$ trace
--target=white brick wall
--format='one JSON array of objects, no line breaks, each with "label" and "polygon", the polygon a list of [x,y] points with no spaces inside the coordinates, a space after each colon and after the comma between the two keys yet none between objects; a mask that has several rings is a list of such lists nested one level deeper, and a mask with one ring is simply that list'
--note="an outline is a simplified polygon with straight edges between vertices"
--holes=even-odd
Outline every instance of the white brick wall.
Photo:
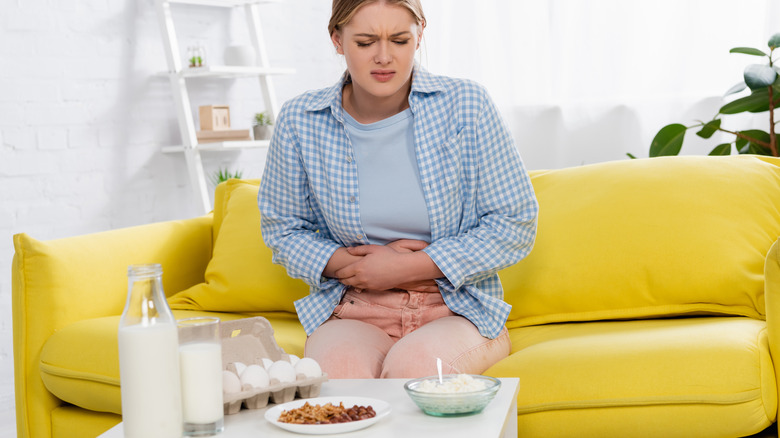
[{"label": "white brick wall", "polygon": [[[38,239],[51,239],[158,221],[197,216],[199,212],[191,196],[183,155],[160,153],[161,146],[180,142],[168,80],[155,74],[167,69],[153,0],[81,0],[77,2],[54,2],[43,0],[0,0],[0,211],[0,413],[13,409],[13,368],[11,290],[12,234],[24,232]],[[325,28],[331,2],[320,0],[289,0],[283,3],[263,6],[263,23],[269,42],[268,51],[272,65],[297,69],[296,76],[274,78],[279,103],[305,90],[330,85],[344,67],[331,48]],[[223,48],[231,41],[248,42],[243,12],[179,5],[173,5],[181,50],[198,41],[206,46],[208,59],[221,64]],[[192,107],[211,103],[230,104],[233,126],[249,126],[252,114],[263,107],[256,80],[241,79],[222,82],[191,82]],[[260,177],[264,153],[257,151],[206,154],[203,159],[209,173],[220,166],[243,170],[245,177]],[[3,424],[0,436],[13,436]]]}]

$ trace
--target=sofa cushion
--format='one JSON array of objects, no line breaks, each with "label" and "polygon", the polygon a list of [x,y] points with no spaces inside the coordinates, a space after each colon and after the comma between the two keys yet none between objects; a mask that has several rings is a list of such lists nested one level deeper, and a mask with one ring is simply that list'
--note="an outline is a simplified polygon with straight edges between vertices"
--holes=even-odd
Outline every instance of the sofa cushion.
[{"label": "sofa cushion", "polygon": [[262,240],[260,224],[260,214],[257,202],[259,181],[233,179],[221,184],[215,195],[214,226],[214,247],[213,256],[206,269],[204,282],[191,287],[172,296],[169,301],[173,309],[205,310],[227,312],[267,312],[278,311],[295,313],[293,302],[308,293],[308,287],[303,281],[290,278],[283,267],[272,263],[272,253]]},{"label": "sofa cushion", "polygon": [[[118,326],[120,317],[113,316],[79,321],[59,330],[48,339],[41,350],[40,361],[40,373],[45,386],[53,395],[66,402],[93,411],[121,413],[121,400],[117,338]],[[274,329],[274,337],[279,345],[285,352],[302,357],[305,333],[297,319],[288,315],[266,315]],[[214,313],[199,311],[174,311],[174,316],[178,319],[203,315],[216,316],[225,321],[248,317],[250,315],[233,313]]]},{"label": "sofa cushion", "polygon": [[763,265],[766,252],[780,234],[780,159],[754,156],[705,157],[689,156],[657,158],[603,163],[559,170],[532,172],[532,179],[540,207],[537,238],[533,249],[525,260],[500,272],[507,302],[513,305],[507,327],[516,327],[555,322],[638,318],[700,313],[740,315],[764,319]]},{"label": "sofa cushion", "polygon": [[[750,435],[766,428],[775,420],[777,411],[777,388],[769,350],[765,321],[741,317],[694,317],[675,319],[553,324],[509,330],[513,348],[510,357],[491,367],[486,374],[498,377],[519,377],[518,426],[524,437],[578,436],[625,436],[628,430],[641,431],[640,436],[741,436]],[[671,421],[674,417],[685,421]]]}]

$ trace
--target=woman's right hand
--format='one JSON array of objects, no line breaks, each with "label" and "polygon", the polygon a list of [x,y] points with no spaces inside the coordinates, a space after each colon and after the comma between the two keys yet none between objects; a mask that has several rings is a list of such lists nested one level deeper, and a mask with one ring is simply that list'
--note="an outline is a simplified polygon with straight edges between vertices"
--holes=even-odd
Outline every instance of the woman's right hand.
[{"label": "woman's right hand", "polygon": [[[421,240],[405,239],[400,239],[387,244],[387,246],[399,252],[409,252],[420,251],[429,245],[429,243]],[[436,281],[431,279],[429,280],[425,280],[406,283],[398,285],[397,289],[402,289],[407,291],[411,291],[429,293],[435,293],[440,292]]]}]

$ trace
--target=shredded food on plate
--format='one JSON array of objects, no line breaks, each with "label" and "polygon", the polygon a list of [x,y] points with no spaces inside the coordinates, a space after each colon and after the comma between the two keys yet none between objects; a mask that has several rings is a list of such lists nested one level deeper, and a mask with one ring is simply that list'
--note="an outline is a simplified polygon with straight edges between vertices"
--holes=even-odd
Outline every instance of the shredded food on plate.
[{"label": "shredded food on plate", "polygon": [[322,406],[318,404],[312,405],[306,401],[304,405],[298,408],[283,411],[277,421],[281,422],[295,424],[330,424],[357,421],[374,417],[377,414],[371,406],[361,406],[355,405],[350,408],[345,408],[342,401],[338,407],[329,402]]}]

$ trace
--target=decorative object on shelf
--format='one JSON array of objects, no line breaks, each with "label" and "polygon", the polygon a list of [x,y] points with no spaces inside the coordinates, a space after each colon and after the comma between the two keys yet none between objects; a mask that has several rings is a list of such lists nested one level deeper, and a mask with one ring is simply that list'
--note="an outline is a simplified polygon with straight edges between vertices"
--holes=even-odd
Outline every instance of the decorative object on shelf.
[{"label": "decorative object on shelf", "polygon": [[[774,110],[780,103],[780,69],[773,59],[774,50],[780,47],[780,33],[776,33],[768,40],[769,53],[750,47],[733,47],[730,52],[768,58],[766,64],[751,64],[746,67],[743,74],[744,80],[727,91],[726,96],[737,93],[749,88],[750,94],[727,103],[721,107],[713,119],[707,122],[701,121],[691,126],[676,123],[665,126],[656,135],[650,145],[649,157],[678,155],[682,146],[686,130],[694,128],[700,128],[696,134],[705,139],[709,139],[718,131],[734,135],[734,141],[717,145],[708,155],[731,155],[733,144],[737,153],[773,156],[778,156],[778,144],[775,128]],[[760,129],[728,130],[721,127],[722,116],[746,112],[753,113],[769,112],[768,132]],[[630,158],[636,158],[629,153]]]},{"label": "decorative object on shelf", "polygon": [[254,139],[257,140],[267,140],[271,138],[273,131],[273,123],[270,117],[267,112],[261,112],[255,114],[253,127]]},{"label": "decorative object on shelf", "polygon": [[252,139],[249,129],[231,129],[230,120],[230,113],[229,106],[223,105],[207,105],[199,107],[200,129],[196,134],[199,143],[208,143],[228,141],[248,141]]},{"label": "decorative object on shelf", "polygon": [[228,105],[206,105],[199,107],[200,129],[203,130],[223,130],[230,129],[230,110]]},{"label": "decorative object on shelf", "polygon": [[205,130],[197,131],[197,135],[198,143],[207,143],[231,141],[251,141],[252,139],[251,134],[249,129],[225,129],[223,130]]},{"label": "decorative object on shelf", "polygon": [[228,169],[220,168],[212,174],[211,179],[212,184],[216,187],[219,184],[228,180],[233,179],[242,179],[243,173],[240,169],[232,172]]},{"label": "decorative object on shelf", "polygon": [[224,52],[224,59],[225,65],[232,66],[254,66],[256,59],[256,53],[253,47],[246,45],[229,45]]},{"label": "decorative object on shelf", "polygon": [[187,52],[188,50],[187,57],[188,63],[190,68],[194,68],[201,67],[205,64],[205,48],[200,44],[195,44],[197,45],[188,47]]}]

